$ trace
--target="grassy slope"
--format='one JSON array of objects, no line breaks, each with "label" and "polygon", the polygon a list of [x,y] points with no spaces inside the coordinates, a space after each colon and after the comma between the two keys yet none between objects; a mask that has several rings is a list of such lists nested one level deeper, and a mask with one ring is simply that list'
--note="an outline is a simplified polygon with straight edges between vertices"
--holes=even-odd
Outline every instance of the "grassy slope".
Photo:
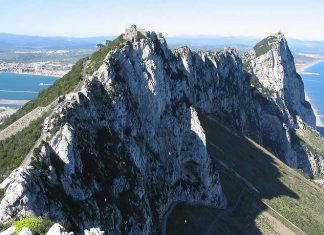
[{"label": "grassy slope", "polygon": [[308,126],[305,126],[305,129],[301,128],[296,130],[297,135],[300,139],[299,140],[302,144],[304,148],[310,151],[319,155],[324,156],[324,137],[320,135],[320,134],[316,132]]},{"label": "grassy slope", "polygon": [[39,106],[44,107],[48,105],[58,97],[61,95],[65,95],[73,90],[81,79],[81,75],[83,64],[83,58],[75,64],[70,72],[61,78],[55,81],[53,85],[39,93],[36,99],[32,100],[27,103],[20,109],[16,113],[12,115],[0,126],[0,130],[5,128],[20,118],[34,109]]},{"label": "grassy slope", "polygon": [[87,73],[91,75],[92,74],[101,66],[104,59],[109,52],[116,49],[121,48],[121,47],[125,41],[123,38],[123,35],[121,35],[118,37],[109,44],[108,45],[93,53],[90,58],[91,60],[91,61],[87,69]]},{"label": "grassy slope", "polygon": [[37,119],[31,122],[29,126],[16,134],[3,141],[0,141],[0,181],[14,169],[19,166],[36,141],[40,137],[42,129],[42,124],[45,118],[45,114],[44,116]]},{"label": "grassy slope", "polygon": [[[265,231],[269,233],[273,233],[270,222],[260,217],[260,210],[256,208],[262,208],[263,202],[269,205],[290,221],[308,234],[321,234],[324,229],[324,191],[318,186],[287,166],[270,153],[258,145],[243,137],[237,137],[233,135],[216,122],[202,115],[200,119],[206,133],[208,150],[221,176],[222,187],[229,201],[229,213],[221,218],[214,231],[218,234],[252,234],[258,231]],[[251,191],[239,180],[229,174],[218,162],[220,160],[224,162],[242,176],[253,184],[260,191],[260,195]],[[271,210],[266,210],[292,230],[297,232],[299,231]],[[196,211],[192,211],[192,216],[198,215]],[[200,228],[204,232],[205,225]],[[188,235],[193,233],[178,233]]]},{"label": "grassy slope", "polygon": [[266,53],[270,50],[271,50],[271,45],[276,39],[276,37],[272,36],[270,36],[266,38],[261,41],[254,46],[253,49],[255,50],[256,56],[257,57],[258,57]]}]

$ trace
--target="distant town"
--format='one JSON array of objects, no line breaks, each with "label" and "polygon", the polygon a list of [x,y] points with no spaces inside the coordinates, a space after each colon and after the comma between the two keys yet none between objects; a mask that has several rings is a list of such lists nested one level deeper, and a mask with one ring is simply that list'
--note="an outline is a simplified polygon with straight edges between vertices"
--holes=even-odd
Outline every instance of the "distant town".
[{"label": "distant town", "polygon": [[52,61],[44,61],[27,63],[9,62],[1,61],[0,59],[0,72],[5,73],[13,73],[28,74],[39,75],[48,76],[61,77],[63,76],[71,70],[72,66],[72,64],[68,64],[60,62]]}]

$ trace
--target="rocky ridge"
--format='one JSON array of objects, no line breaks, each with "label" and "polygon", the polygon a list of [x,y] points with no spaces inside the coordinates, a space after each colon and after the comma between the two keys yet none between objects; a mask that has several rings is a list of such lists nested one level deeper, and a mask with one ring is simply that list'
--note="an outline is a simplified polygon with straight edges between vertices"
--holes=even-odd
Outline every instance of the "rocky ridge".
[{"label": "rocky ridge", "polygon": [[[313,174],[309,158],[298,141],[294,139],[295,135],[294,130],[296,122],[276,103],[266,98],[254,87],[250,85],[251,75],[243,71],[243,64],[236,49],[226,48],[219,52],[195,52],[186,47],[180,48],[173,51],[169,50],[162,35],[151,32],[144,32],[135,40],[125,42],[122,48],[109,53],[100,68],[85,81],[81,91],[77,93],[77,100],[64,102],[60,119],[61,127],[49,141],[44,143],[38,161],[32,167],[16,169],[0,186],[7,189],[0,205],[0,220],[5,222],[24,213],[30,216],[48,216],[52,219],[66,223],[77,233],[91,227],[99,227],[109,234],[149,234],[157,232],[162,217],[172,203],[179,201],[197,202],[218,207],[226,207],[226,200],[222,192],[218,174],[214,169],[206,149],[206,139],[198,118],[197,112],[213,113],[221,120],[270,149],[293,167],[304,169],[308,174]],[[300,110],[300,123],[309,122],[308,117]],[[286,109],[293,110],[295,105],[289,104]]]},{"label": "rocky ridge", "polygon": [[286,162],[292,167],[302,169],[308,175],[312,177],[321,174],[324,169],[324,157],[322,152],[316,150],[316,147],[311,150],[307,147],[301,146],[300,142],[309,142],[300,137],[306,136],[305,132],[312,134],[306,138],[315,138],[317,142],[324,144],[323,140],[319,136],[316,132],[316,119],[310,103],[305,100],[305,96],[304,85],[300,76],[296,71],[294,59],[287,42],[283,34],[279,32],[264,39],[257,44],[254,48],[242,55],[242,59],[245,69],[252,75],[251,84],[255,87],[267,98],[273,101],[281,112],[285,119],[285,124],[289,126],[287,136],[291,143],[293,156],[286,158]]},{"label": "rocky ridge", "polygon": [[305,122],[311,126],[316,128],[315,116],[310,104],[305,99],[304,85],[300,76],[296,71],[294,59],[289,49],[288,44],[282,33],[278,33],[266,38],[257,44],[254,48],[247,52],[241,57],[246,66],[246,68],[257,80],[262,86],[268,90],[268,94],[275,102],[278,106],[289,118],[291,125],[298,125],[298,118]]}]

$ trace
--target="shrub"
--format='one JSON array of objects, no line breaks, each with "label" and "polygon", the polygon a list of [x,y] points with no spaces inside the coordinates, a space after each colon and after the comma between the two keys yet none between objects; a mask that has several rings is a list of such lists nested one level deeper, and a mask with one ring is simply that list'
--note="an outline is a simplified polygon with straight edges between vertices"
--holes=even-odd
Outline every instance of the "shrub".
[{"label": "shrub", "polygon": [[251,85],[261,92],[264,97],[268,99],[271,99],[273,96],[275,92],[270,89],[264,86],[259,82],[258,78],[253,75],[252,76],[250,82]]},{"label": "shrub", "polygon": [[92,54],[90,58],[91,60],[91,61],[87,69],[87,73],[90,74],[92,74],[102,65],[103,61],[108,53],[111,51],[121,47],[125,41],[123,38],[123,35],[121,35],[118,37],[110,43]]},{"label": "shrub", "polygon": [[6,230],[10,227],[11,227],[11,223],[4,223],[6,224],[0,223],[0,233]]},{"label": "shrub", "polygon": [[266,38],[261,41],[254,46],[254,48],[253,48],[256,54],[256,57],[258,57],[266,53],[270,50],[271,50],[271,45],[276,39],[276,37],[272,36],[270,36]]},{"label": "shrub", "polygon": [[5,189],[1,188],[0,189],[0,201],[2,199],[5,193]]},{"label": "shrub", "polygon": [[43,116],[31,122],[29,126],[12,136],[0,142],[0,175],[5,175],[20,165],[41,134],[42,128],[41,124],[42,124],[45,118],[46,114],[43,115]]},{"label": "shrub", "polygon": [[25,218],[21,220],[13,222],[16,228],[16,234],[17,234],[25,227],[29,228],[32,231],[33,235],[41,235],[45,234],[54,223],[52,221],[34,217],[32,218]]}]

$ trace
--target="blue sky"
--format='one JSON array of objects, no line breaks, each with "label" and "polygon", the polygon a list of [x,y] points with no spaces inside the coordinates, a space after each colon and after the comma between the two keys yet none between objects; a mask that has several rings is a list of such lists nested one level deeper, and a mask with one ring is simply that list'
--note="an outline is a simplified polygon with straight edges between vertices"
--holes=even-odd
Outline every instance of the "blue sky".
[{"label": "blue sky", "polygon": [[133,0],[38,0],[0,0],[0,32],[32,35],[55,36],[84,36],[117,35],[123,32],[125,27],[133,23],[145,28],[161,32],[167,36],[188,35],[249,36],[263,37],[281,30],[289,38],[324,40],[324,0],[212,0]]}]

